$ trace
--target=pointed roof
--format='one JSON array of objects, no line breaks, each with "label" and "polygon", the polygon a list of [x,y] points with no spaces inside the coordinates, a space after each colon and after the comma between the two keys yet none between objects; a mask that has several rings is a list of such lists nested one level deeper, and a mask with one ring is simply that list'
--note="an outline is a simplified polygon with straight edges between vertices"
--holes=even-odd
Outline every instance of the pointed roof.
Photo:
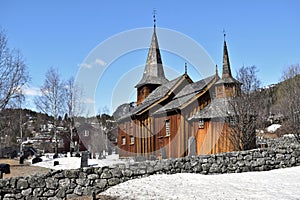
[{"label": "pointed roof", "polygon": [[167,82],[169,82],[168,81],[165,76],[162,61],[156,33],[156,26],[154,23],[154,31],[152,37],[150,48],[149,48],[147,60],[142,79],[139,82],[135,87],[137,88],[147,84],[161,85]]},{"label": "pointed roof", "polygon": [[229,58],[228,53],[227,46],[225,38],[224,40],[223,56],[223,64],[222,79],[232,77],[230,66]]},{"label": "pointed roof", "polygon": [[224,39],[223,56],[223,63],[222,74],[222,78],[215,84],[228,83],[239,83],[239,81],[238,81],[232,77],[232,75],[230,65],[229,57],[227,48],[227,44],[225,38],[226,35],[224,33]]}]

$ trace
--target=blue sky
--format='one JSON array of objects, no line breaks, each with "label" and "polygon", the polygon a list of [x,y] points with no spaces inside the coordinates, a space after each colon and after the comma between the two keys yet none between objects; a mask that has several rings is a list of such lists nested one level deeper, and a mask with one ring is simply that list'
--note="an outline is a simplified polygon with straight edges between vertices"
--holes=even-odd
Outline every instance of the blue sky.
[{"label": "blue sky", "polygon": [[[37,93],[36,91],[43,83],[46,71],[51,67],[58,68],[63,78],[67,79],[72,76],[76,77],[85,60],[95,48],[111,38],[125,31],[153,26],[152,12],[154,7],[157,11],[157,26],[178,32],[189,37],[201,45],[221,70],[222,59],[223,29],[226,30],[231,66],[234,73],[240,66],[256,65],[259,70],[258,75],[264,85],[275,83],[279,81],[282,71],[289,65],[300,63],[299,51],[300,45],[300,3],[296,0],[267,0],[261,1],[257,0],[245,1],[232,0],[224,1],[173,1],[169,0],[161,1],[156,0],[146,1],[95,1],[47,0],[43,1],[35,0],[20,1],[14,0],[0,0],[1,11],[0,16],[0,26],[5,29],[9,40],[9,46],[17,48],[21,50],[26,61],[32,80],[29,86],[31,92],[28,96],[26,106],[30,108],[35,108],[31,101]],[[110,66],[100,80],[95,92],[95,99],[90,101],[95,104],[94,109],[95,113],[106,106],[111,113],[118,104],[135,99],[134,86],[141,77],[143,66],[146,62],[147,48],[121,55],[111,63],[104,63]],[[173,55],[166,51],[162,51],[162,58],[168,72],[166,76],[170,79],[183,72],[185,59]],[[117,96],[112,92],[120,83],[123,84],[122,90],[126,90],[127,96],[123,98]],[[128,80],[128,85],[124,86],[124,80],[129,71],[136,75]],[[148,34],[140,36],[150,44],[151,29]],[[196,81],[201,77],[190,70],[191,77]],[[160,43],[164,42],[160,36],[158,31],[158,38]],[[107,52],[116,50],[112,48],[107,48]],[[113,102],[112,98],[118,99]]]}]

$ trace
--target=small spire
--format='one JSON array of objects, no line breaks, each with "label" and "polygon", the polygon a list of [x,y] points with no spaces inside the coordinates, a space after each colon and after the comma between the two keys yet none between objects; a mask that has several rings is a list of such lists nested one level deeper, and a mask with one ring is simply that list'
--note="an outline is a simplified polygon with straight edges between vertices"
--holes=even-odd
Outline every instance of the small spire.
[{"label": "small spire", "polygon": [[156,28],[156,9],[154,7],[153,12],[153,18],[154,24],[154,28]]},{"label": "small spire", "polygon": [[232,76],[230,66],[229,56],[228,54],[227,45],[224,37],[223,57],[223,64],[222,79],[230,77],[232,78]]},{"label": "small spire", "polygon": [[216,63],[216,74],[218,77],[218,67]]},{"label": "small spire", "polygon": [[224,28],[223,31],[224,41],[226,41],[226,32]]},{"label": "small spire", "polygon": [[187,63],[185,61],[185,74],[187,74]]}]

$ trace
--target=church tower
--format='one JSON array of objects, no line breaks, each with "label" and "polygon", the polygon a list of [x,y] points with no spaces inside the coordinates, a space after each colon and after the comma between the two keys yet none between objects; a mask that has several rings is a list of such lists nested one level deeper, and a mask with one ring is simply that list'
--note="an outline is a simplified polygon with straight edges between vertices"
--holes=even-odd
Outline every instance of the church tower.
[{"label": "church tower", "polygon": [[159,86],[167,82],[169,82],[168,81],[165,76],[162,61],[156,33],[156,22],[155,13],[154,15],[154,29],[151,42],[145,67],[142,79],[141,79],[135,87],[137,88],[137,105],[138,105],[143,102],[144,99],[154,90]]},{"label": "church tower", "polygon": [[224,34],[224,38],[223,55],[223,60],[222,77],[220,80],[215,83],[215,88],[216,98],[232,97],[238,95],[240,91],[240,87],[241,83],[232,77],[232,75],[230,65],[228,52],[226,40],[225,41],[226,34]]}]

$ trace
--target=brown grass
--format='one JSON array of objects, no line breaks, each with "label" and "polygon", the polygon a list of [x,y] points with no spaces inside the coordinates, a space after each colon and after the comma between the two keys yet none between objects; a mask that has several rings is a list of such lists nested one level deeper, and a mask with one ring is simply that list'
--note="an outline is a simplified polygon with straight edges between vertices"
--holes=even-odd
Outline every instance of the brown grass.
[{"label": "brown grass", "polygon": [[48,172],[49,170],[49,169],[41,167],[34,166],[30,166],[28,162],[24,162],[24,164],[20,165],[19,162],[19,160],[11,159],[0,159],[0,163],[5,163],[10,165],[10,174],[3,174],[3,177],[4,179],[12,177],[21,177],[30,176],[38,174],[44,174]]}]

